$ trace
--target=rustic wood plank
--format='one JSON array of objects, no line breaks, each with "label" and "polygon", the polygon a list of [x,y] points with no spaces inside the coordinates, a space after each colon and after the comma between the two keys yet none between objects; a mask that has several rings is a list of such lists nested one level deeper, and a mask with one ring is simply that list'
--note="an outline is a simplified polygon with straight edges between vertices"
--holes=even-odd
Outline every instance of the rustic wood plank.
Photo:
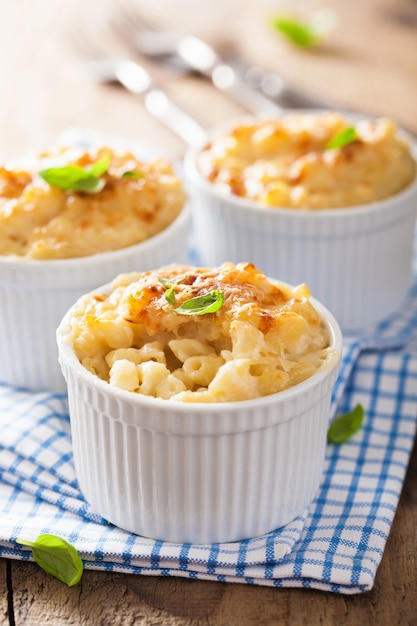
[{"label": "rustic wood plank", "polygon": [[[380,0],[361,4],[359,20],[357,4],[339,0],[332,3],[340,16],[340,27],[324,47],[316,51],[301,50],[289,45],[268,28],[267,20],[272,11],[295,6],[286,0],[273,7],[270,0],[211,1],[209,14],[199,4],[183,0],[174,6],[169,0],[142,3],[144,11],[162,25],[183,29],[193,23],[195,32],[214,42],[219,39],[219,30],[213,23],[214,15],[229,13],[227,36],[245,55],[249,61],[263,65],[270,71],[281,72],[289,83],[332,105],[395,117],[403,124],[417,132],[415,105],[417,98],[417,57],[415,47],[417,4],[409,5],[410,20],[406,22],[394,18],[401,8],[396,0]],[[66,126],[79,125],[158,145],[163,152],[177,158],[184,150],[184,144],[148,114],[140,101],[114,87],[98,87],[71,46],[71,34],[80,25],[79,14],[83,15],[82,23],[92,26],[103,21],[106,14],[114,14],[116,5],[112,0],[101,0],[99,12],[96,4],[72,0],[54,4],[48,0],[23,1],[0,6],[0,48],[6,61],[0,65],[0,82],[2,97],[0,103],[0,162],[52,145]],[[153,74],[161,80],[174,97],[208,128],[245,112],[202,79],[177,76],[152,65]],[[303,9],[308,15],[318,4],[313,0],[306,0]],[[184,15],[178,7],[188,5],[188,14]],[[29,54],[31,72],[27,72]]]},{"label": "rustic wood plank", "polygon": [[0,559],[0,626],[9,626],[10,624],[8,610],[8,577],[7,573],[8,567],[8,561]]}]

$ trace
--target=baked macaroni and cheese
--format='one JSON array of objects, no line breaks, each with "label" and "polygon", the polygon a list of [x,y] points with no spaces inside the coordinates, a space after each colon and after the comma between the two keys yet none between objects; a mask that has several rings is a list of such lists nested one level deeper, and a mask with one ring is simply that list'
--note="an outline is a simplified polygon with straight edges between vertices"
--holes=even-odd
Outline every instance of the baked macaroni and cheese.
[{"label": "baked macaroni and cheese", "polygon": [[69,323],[71,340],[76,354],[83,366],[111,385],[144,395],[189,402],[219,402],[251,399],[282,391],[306,379],[335,358],[334,349],[330,347],[327,328],[310,300],[306,285],[294,287],[271,281],[251,263],[225,263],[216,269],[174,265],[153,271],[120,275],[107,290],[86,295],[72,308]]},{"label": "baked macaroni and cheese", "polygon": [[278,119],[252,121],[240,124],[214,137],[201,152],[198,159],[199,170],[206,179],[225,192],[256,201],[265,206],[316,209],[347,207],[369,203],[393,196],[408,186],[416,178],[416,163],[406,141],[398,136],[396,124],[389,119],[362,120],[354,124],[338,113],[326,112],[322,113],[289,113]]},{"label": "baked macaroni and cheese", "polygon": [[27,167],[0,167],[0,255],[16,255],[30,259],[52,259],[82,257],[102,252],[116,250],[142,242],[163,230],[178,216],[184,206],[185,194],[181,183],[174,173],[169,163],[162,159],[147,163],[139,160],[129,152],[117,153],[109,148],[103,147],[96,150],[65,148],[53,153],[44,153]]}]

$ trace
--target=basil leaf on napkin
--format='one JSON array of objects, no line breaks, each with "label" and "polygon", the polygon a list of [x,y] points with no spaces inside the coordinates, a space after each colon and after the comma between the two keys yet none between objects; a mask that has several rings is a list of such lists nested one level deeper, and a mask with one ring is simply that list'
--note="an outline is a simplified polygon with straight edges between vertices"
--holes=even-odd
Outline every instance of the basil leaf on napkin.
[{"label": "basil leaf on napkin", "polygon": [[334,420],[328,429],[327,438],[329,443],[341,444],[348,440],[361,428],[365,413],[363,406],[361,404],[357,404],[351,412],[341,415]]}]

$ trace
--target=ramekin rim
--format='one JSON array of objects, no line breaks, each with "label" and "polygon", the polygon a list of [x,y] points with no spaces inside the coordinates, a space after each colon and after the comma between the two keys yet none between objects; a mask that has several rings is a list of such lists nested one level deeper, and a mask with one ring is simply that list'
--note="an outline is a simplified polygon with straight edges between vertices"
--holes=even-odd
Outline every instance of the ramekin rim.
[{"label": "ramekin rim", "polygon": [[[197,146],[191,146],[186,150],[183,160],[184,172],[186,176],[186,183],[193,183],[217,199],[228,202],[236,208],[264,213],[291,216],[302,218],[309,216],[316,216],[312,219],[320,219],[320,215],[329,219],[335,219],[339,216],[345,216],[351,214],[380,212],[384,210],[390,210],[392,205],[407,199],[417,193],[417,173],[407,186],[395,194],[386,198],[359,205],[319,209],[298,208],[274,206],[265,206],[253,200],[231,194],[224,193],[219,187],[207,180],[197,167],[197,157],[210,139],[228,128],[235,126],[239,121],[250,120],[262,120],[262,117],[250,116],[242,116],[225,124],[216,126],[208,131],[207,140],[204,144]],[[399,126],[398,131],[406,137],[410,144],[410,150],[417,166],[417,139],[408,131]],[[330,109],[286,109],[283,113],[300,112],[326,112]],[[351,116],[361,119],[372,119],[372,116],[366,115],[360,116],[352,111]]]},{"label": "ramekin rim", "polygon": [[[219,413],[224,412],[226,406],[229,411],[237,410],[243,406],[247,408],[272,404],[281,404],[314,386],[330,376],[333,371],[338,367],[342,357],[343,337],[341,329],[334,315],[320,302],[313,297],[309,297],[310,301],[316,309],[328,329],[330,337],[330,345],[335,351],[334,355],[318,370],[308,378],[289,388],[279,392],[253,399],[227,402],[213,402],[207,403],[171,401],[135,393],[114,387],[99,378],[90,372],[80,363],[70,342],[68,321],[76,302],[66,313],[56,331],[56,335],[59,351],[59,360],[62,365],[61,352],[72,371],[78,379],[82,379],[86,384],[114,398],[125,400],[132,404],[144,407],[149,406],[166,412],[178,411],[204,413],[208,406],[211,413]],[[103,289],[110,285],[109,283],[101,288]]]}]

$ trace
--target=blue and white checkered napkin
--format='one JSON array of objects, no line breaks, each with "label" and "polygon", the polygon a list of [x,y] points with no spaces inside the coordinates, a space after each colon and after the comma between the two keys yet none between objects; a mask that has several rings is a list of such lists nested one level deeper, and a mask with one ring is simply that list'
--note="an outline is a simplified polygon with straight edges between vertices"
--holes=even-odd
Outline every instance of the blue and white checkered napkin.
[{"label": "blue and white checkered napkin", "polygon": [[[0,556],[29,560],[31,552],[14,542],[19,538],[33,539],[45,532],[62,535],[76,547],[88,568],[140,574],[178,576],[284,587],[307,587],[352,594],[369,590],[372,586],[394,516],[414,439],[417,415],[417,281],[402,312],[365,338],[351,337],[346,340],[341,375],[335,388],[334,401],[338,413],[348,411],[359,401],[366,409],[364,427],[348,442],[340,446],[328,445],[325,471],[319,492],[311,506],[304,514],[283,528],[264,536],[236,543],[208,545],[181,545],[154,541],[133,535],[108,524],[91,510],[78,490],[72,460],[69,420],[66,397],[45,393],[34,394],[0,385]],[[377,349],[379,336],[382,349]]]}]

